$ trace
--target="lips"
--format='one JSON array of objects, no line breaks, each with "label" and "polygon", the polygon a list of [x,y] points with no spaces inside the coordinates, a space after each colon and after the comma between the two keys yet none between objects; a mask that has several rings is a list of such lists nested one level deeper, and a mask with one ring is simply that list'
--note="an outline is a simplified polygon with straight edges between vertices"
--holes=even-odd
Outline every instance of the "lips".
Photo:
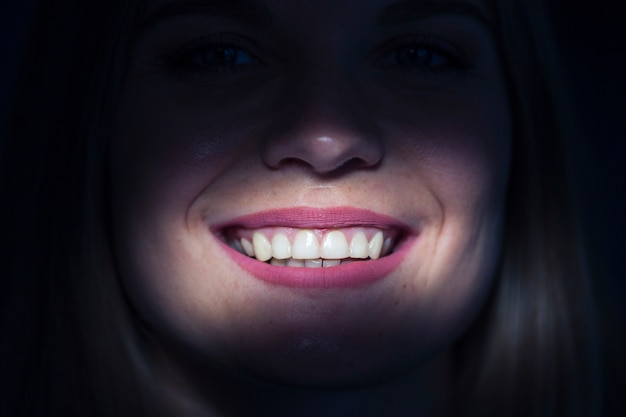
[{"label": "lips", "polygon": [[212,229],[219,238],[230,257],[243,268],[256,277],[272,284],[293,287],[322,288],[359,286],[385,277],[399,265],[408,247],[408,243],[414,240],[417,234],[397,220],[365,210],[350,208],[316,209],[305,208],[297,208],[263,212],[235,219]]}]

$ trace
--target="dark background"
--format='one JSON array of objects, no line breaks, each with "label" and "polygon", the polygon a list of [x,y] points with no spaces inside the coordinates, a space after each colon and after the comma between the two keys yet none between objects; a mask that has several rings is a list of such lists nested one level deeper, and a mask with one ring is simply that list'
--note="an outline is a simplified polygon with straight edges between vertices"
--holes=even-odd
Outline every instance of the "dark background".
[{"label": "dark background", "polygon": [[[585,135],[583,140],[574,144],[578,188],[593,258],[594,283],[598,299],[604,308],[601,319],[606,340],[604,347],[606,367],[610,372],[605,381],[607,389],[613,393],[610,397],[611,416],[626,416],[626,346],[624,339],[626,324],[626,84],[626,0],[552,0],[552,11],[566,68],[564,75],[570,84],[572,97]],[[16,66],[36,0],[3,0],[0,7],[0,132],[4,125],[17,72]]]},{"label": "dark background", "polygon": [[592,256],[596,295],[601,307],[601,325],[604,336],[603,354],[607,406],[606,413],[611,416],[626,416],[626,164],[626,0],[585,1],[581,0],[555,0],[553,10],[572,94],[586,138],[575,146],[577,179]]}]

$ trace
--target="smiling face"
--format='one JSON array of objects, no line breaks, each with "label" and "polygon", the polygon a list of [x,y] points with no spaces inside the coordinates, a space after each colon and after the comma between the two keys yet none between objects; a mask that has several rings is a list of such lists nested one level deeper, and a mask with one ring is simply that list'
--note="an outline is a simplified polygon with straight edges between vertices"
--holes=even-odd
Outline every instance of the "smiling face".
[{"label": "smiling face", "polygon": [[200,2],[151,0],[140,25],[111,144],[114,240],[123,283],[137,312],[158,337],[222,370],[289,384],[324,385],[367,383],[417,366],[449,345],[466,329],[485,299],[499,259],[511,146],[510,120],[505,86],[484,2],[315,0],[311,1]]}]

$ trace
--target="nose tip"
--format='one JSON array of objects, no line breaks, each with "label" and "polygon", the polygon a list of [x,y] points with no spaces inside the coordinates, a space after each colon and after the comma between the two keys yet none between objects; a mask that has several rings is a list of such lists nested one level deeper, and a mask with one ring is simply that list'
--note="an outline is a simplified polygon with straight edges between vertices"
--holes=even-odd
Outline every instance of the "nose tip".
[{"label": "nose tip", "polygon": [[371,118],[353,99],[355,95],[345,91],[334,90],[331,94],[325,89],[322,95],[319,89],[293,98],[284,111],[275,115],[274,123],[265,143],[262,156],[266,165],[274,169],[282,169],[295,166],[308,169],[318,175],[327,175],[354,169],[365,169],[377,166],[383,158],[383,143]]},{"label": "nose tip", "polygon": [[265,161],[267,165],[275,169],[285,168],[298,165],[309,169],[319,175],[327,175],[347,169],[364,169],[376,166],[382,160],[382,146],[377,140],[360,136],[357,132],[340,134],[336,132],[332,134],[326,133],[304,135],[302,133],[276,141],[267,148],[265,154]]},{"label": "nose tip", "polygon": [[380,163],[384,154],[384,144],[379,133],[374,119],[362,100],[361,85],[354,76],[350,68],[331,64],[340,60],[319,59],[318,62],[331,62],[327,65],[311,65],[296,82],[283,90],[280,101],[283,105],[273,115],[272,125],[264,143],[263,156],[265,164],[273,169],[298,168],[308,170],[320,176],[338,175],[354,170],[372,168]]}]

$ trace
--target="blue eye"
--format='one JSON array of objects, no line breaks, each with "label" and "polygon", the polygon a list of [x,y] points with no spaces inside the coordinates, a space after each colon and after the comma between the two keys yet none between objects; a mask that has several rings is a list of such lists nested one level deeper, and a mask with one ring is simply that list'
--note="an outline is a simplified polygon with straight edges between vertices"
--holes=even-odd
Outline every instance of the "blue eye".
[{"label": "blue eye", "polygon": [[468,68],[464,58],[459,51],[447,43],[439,40],[428,38],[419,38],[415,39],[404,40],[398,44],[393,45],[387,49],[388,52],[382,56],[378,63],[384,68],[398,69],[412,71],[427,71],[434,72]]},{"label": "blue eye", "polygon": [[442,67],[448,65],[450,60],[443,54],[431,48],[421,45],[408,45],[396,49],[395,54],[395,60],[398,65],[419,66],[431,68],[433,69]]},{"label": "blue eye", "polygon": [[235,74],[243,70],[254,68],[261,65],[261,61],[243,47],[239,46],[242,41],[239,37],[223,35],[210,36],[212,37],[198,39],[185,46],[169,60],[169,66],[172,71],[182,73],[205,72],[217,74]]},{"label": "blue eye", "polygon": [[259,62],[251,54],[235,46],[229,45],[221,45],[210,45],[202,48],[189,55],[190,62],[194,65],[208,69],[236,69],[240,67],[255,65]]}]

